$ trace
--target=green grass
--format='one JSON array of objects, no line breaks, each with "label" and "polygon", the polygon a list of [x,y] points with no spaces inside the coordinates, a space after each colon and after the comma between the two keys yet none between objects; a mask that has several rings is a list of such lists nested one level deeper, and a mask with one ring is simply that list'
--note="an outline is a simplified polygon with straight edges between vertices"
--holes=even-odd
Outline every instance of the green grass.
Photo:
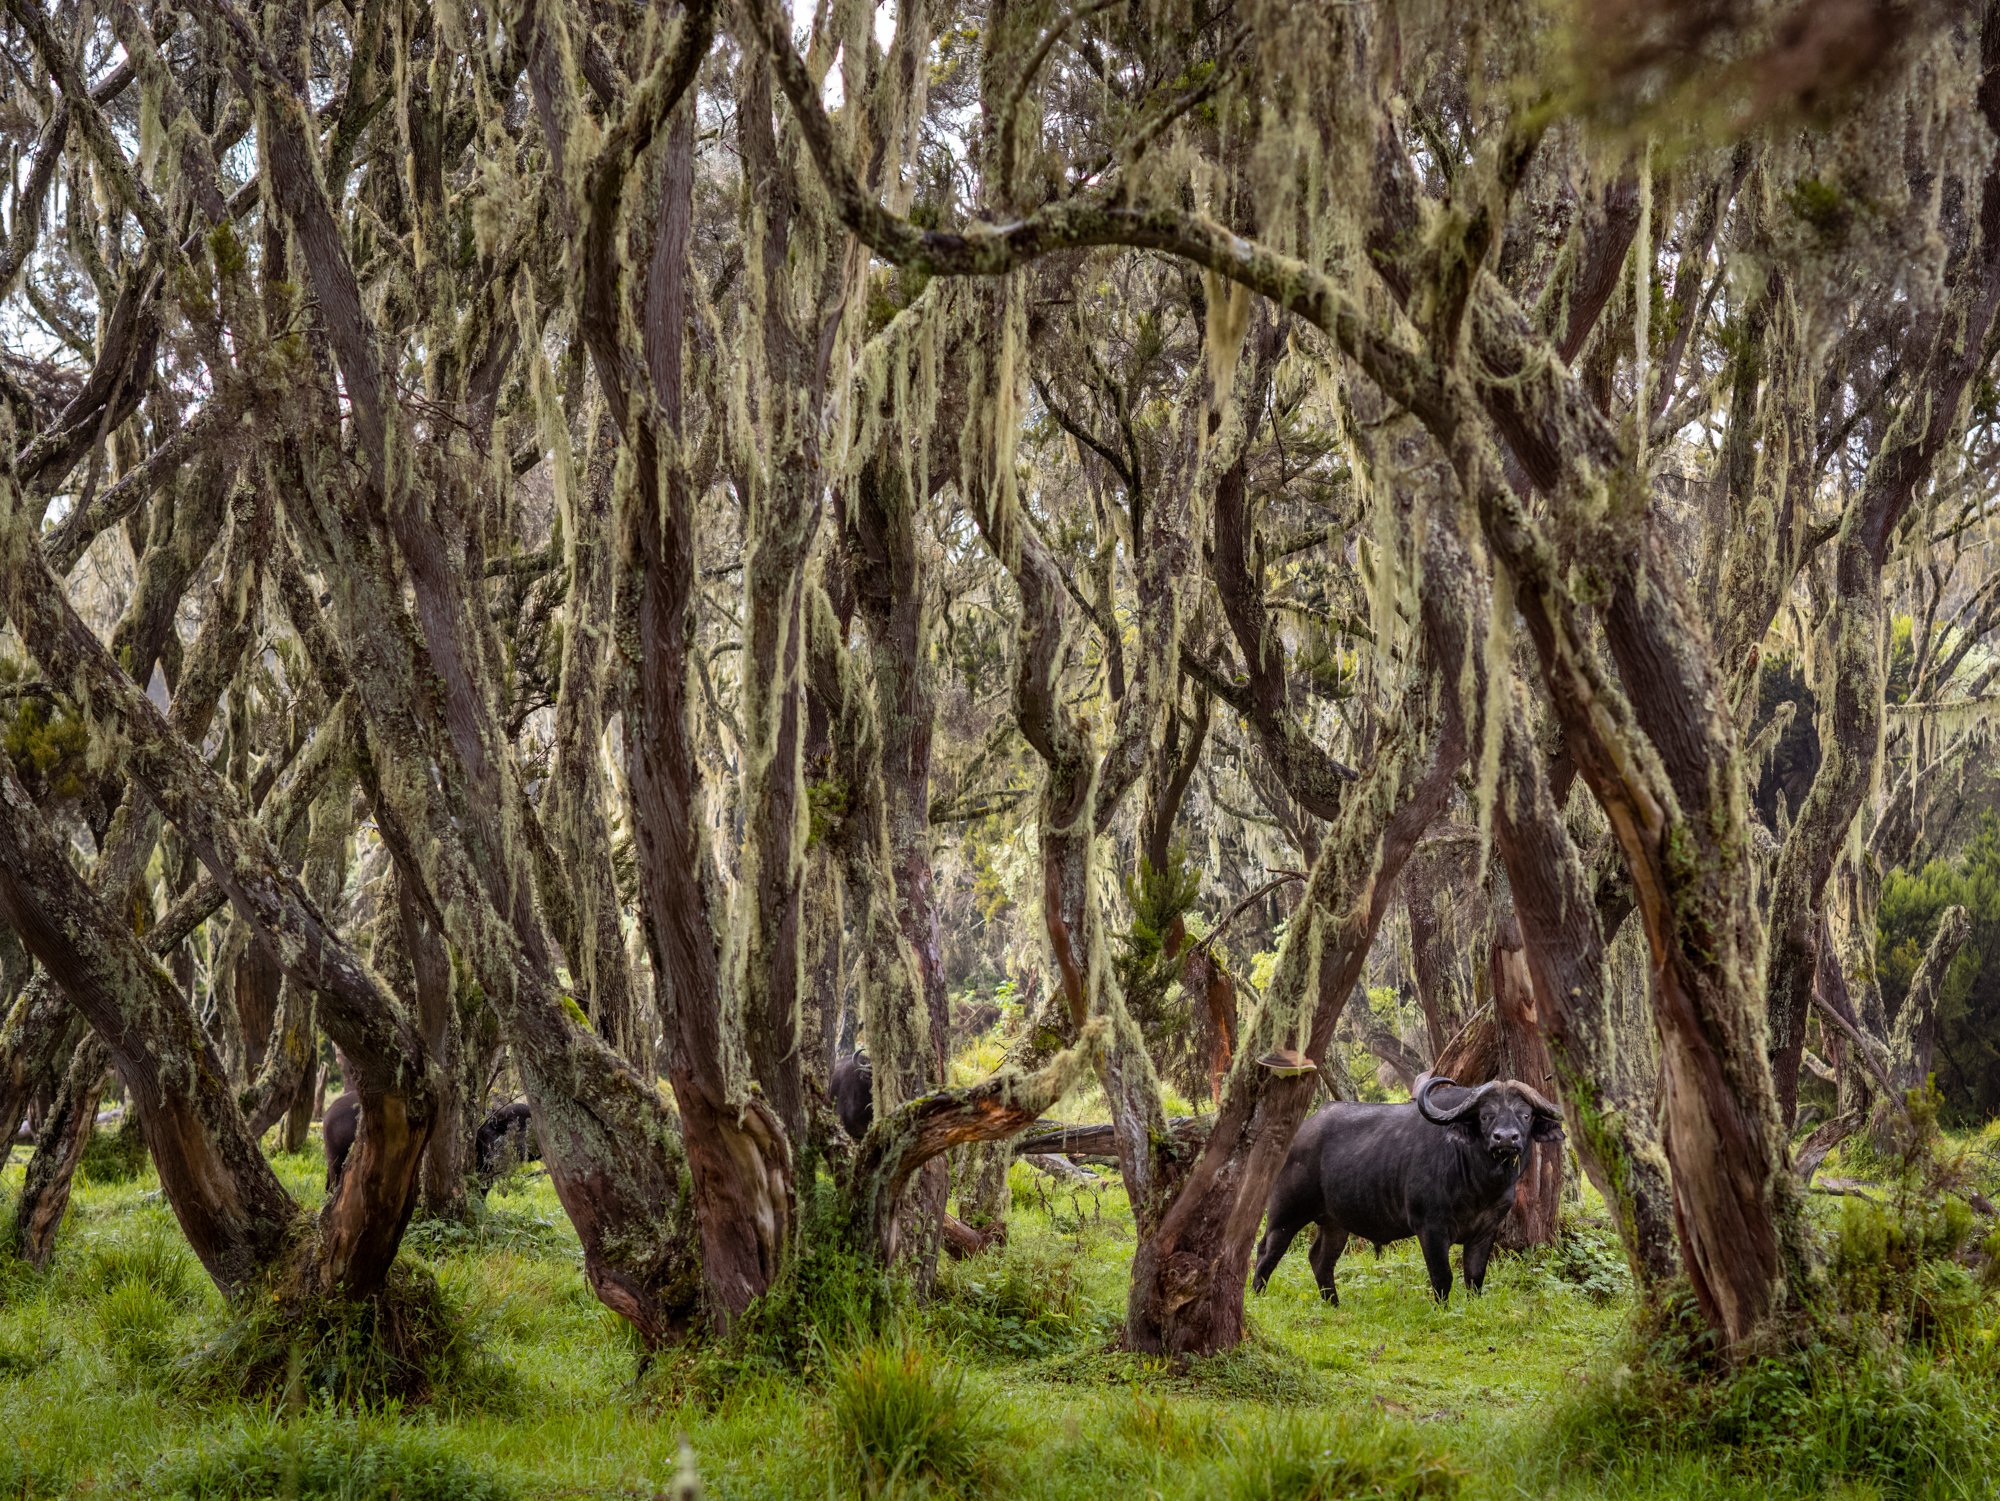
[{"label": "green grass", "polygon": [[[672,1495],[686,1440],[711,1498],[978,1496],[1038,1501],[1134,1496],[1173,1501],[1332,1501],[1339,1497],[1624,1498],[1958,1497],[1994,1494],[1985,1467],[1998,1454],[1993,1302],[1981,1304],[1956,1345],[1896,1370],[1776,1370],[1736,1383],[1689,1389],[1634,1356],[1622,1265],[1600,1226],[1557,1252],[1496,1261],[1483,1298],[1433,1306],[1414,1247],[1343,1258],[1341,1308],[1321,1304],[1300,1245],[1251,1307],[1251,1339],[1229,1355],[1172,1366],[1115,1349],[1133,1236],[1120,1189],[1075,1193],[1018,1167],[1012,1241],[1004,1253],[944,1269],[934,1301],[816,1325],[790,1363],[707,1353],[664,1357],[642,1375],[630,1336],[586,1289],[577,1245],[545,1176],[523,1174],[473,1228],[414,1226],[404,1256],[435,1279],[483,1373],[416,1406],[353,1414],[300,1391],[244,1399],[203,1378],[202,1360],[233,1322],[180,1236],[149,1169],[123,1181],[80,1182],[49,1271],[0,1270],[0,1495],[401,1500]],[[306,1203],[318,1199],[321,1163],[312,1151],[277,1161],[286,1185]],[[814,1287],[851,1292],[827,1271]]]}]

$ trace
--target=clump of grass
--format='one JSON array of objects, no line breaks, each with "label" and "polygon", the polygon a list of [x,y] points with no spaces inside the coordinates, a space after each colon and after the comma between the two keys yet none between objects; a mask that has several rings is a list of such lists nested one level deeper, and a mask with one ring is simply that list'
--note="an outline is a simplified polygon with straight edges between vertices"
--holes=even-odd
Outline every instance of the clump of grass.
[{"label": "clump of grass", "polygon": [[9,1330],[0,1334],[0,1382],[34,1374],[56,1358],[61,1352],[60,1346],[50,1340]]},{"label": "clump of grass", "polygon": [[158,1288],[134,1279],[119,1284],[95,1304],[95,1323],[119,1373],[128,1380],[149,1381],[166,1373],[178,1352],[175,1327],[181,1312]]},{"label": "clump of grass", "polygon": [[399,1260],[380,1294],[354,1301],[311,1295],[284,1286],[245,1301],[219,1335],[185,1363],[187,1385],[196,1393],[256,1398],[279,1397],[290,1407],[312,1402],[363,1408],[445,1399],[460,1407],[507,1406],[513,1395],[507,1373],[488,1357],[474,1322],[427,1270]]},{"label": "clump of grass", "polygon": [[293,1501],[516,1501],[518,1489],[484,1462],[467,1457],[444,1433],[402,1422],[392,1413],[376,1418],[346,1419],[323,1413],[295,1423],[242,1418],[219,1436],[167,1457],[144,1475],[143,1494],[183,1501],[260,1501],[271,1496]]},{"label": "clump of grass", "polygon": [[1142,1384],[1150,1390],[1167,1391],[1218,1401],[1238,1400],[1289,1406],[1316,1406],[1328,1400],[1325,1386],[1297,1355],[1252,1334],[1234,1349],[1208,1356],[1159,1356],[1110,1347],[1089,1347],[1057,1355],[1037,1364],[1032,1371],[1039,1379],[1081,1387]]},{"label": "clump of grass", "polygon": [[890,1492],[922,1479],[955,1493],[967,1493],[990,1474],[996,1431],[982,1403],[966,1391],[964,1373],[907,1333],[883,1342],[863,1346],[836,1361],[828,1391],[828,1416],[840,1450],[870,1495]]},{"label": "clump of grass", "polygon": [[720,1337],[697,1342],[651,1362],[648,1374],[658,1396],[668,1402],[694,1401],[707,1406],[752,1382],[821,1374],[832,1355],[882,1331],[897,1302],[897,1287],[883,1270],[853,1253],[843,1232],[845,1208],[832,1185],[822,1180],[802,1203],[803,1212],[793,1251],[769,1290],[740,1315]]},{"label": "clump of grass", "polygon": [[62,1301],[90,1303],[130,1284],[149,1288],[174,1309],[186,1310],[200,1304],[210,1284],[176,1223],[166,1216],[145,1215],[77,1237],[73,1248],[58,1243],[53,1282]]},{"label": "clump of grass", "polygon": [[1255,1426],[1230,1443],[1205,1493],[1235,1501],[1343,1501],[1349,1497],[1372,1501],[1411,1501],[1458,1496],[1464,1473],[1423,1443],[1413,1428],[1381,1418],[1347,1417],[1320,1420],[1293,1414]]}]

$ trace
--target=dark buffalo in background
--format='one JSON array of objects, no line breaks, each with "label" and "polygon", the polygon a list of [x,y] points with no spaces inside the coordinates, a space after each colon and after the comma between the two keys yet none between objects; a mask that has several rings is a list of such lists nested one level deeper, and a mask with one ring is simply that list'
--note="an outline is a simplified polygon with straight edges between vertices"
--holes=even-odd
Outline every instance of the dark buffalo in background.
[{"label": "dark buffalo in background", "polygon": [[345,1163],[355,1141],[359,1123],[358,1096],[347,1091],[326,1108],[322,1120],[322,1134],[327,1167],[326,1176],[326,1192],[330,1198],[337,1186]]},{"label": "dark buffalo in background", "polygon": [[476,1132],[474,1158],[476,1171],[482,1184],[490,1184],[516,1164],[540,1159],[542,1155],[528,1105],[524,1102],[512,1102],[494,1108]]},{"label": "dark buffalo in background", "polygon": [[837,1117],[849,1136],[858,1142],[872,1124],[872,1063],[866,1053],[857,1051],[837,1059],[830,1076],[829,1087]]},{"label": "dark buffalo in background", "polygon": [[[474,1167],[482,1185],[489,1185],[516,1163],[542,1159],[528,1104],[515,1102],[495,1107],[475,1133]],[[330,1196],[335,1190],[356,1138],[359,1122],[358,1098],[351,1092],[342,1094],[324,1112],[322,1131],[327,1166],[326,1191]]]},{"label": "dark buffalo in background", "polygon": [[[1524,1157],[1533,1142],[1561,1140],[1562,1124],[1558,1108],[1519,1080],[1496,1081],[1468,1090],[1443,1077],[1420,1080],[1415,1100],[1401,1104],[1334,1103],[1313,1115],[1299,1130],[1267,1203],[1268,1222],[1253,1276],[1253,1288],[1260,1293],[1298,1232],[1311,1223],[1319,1228],[1309,1259],[1323,1298],[1338,1305],[1333,1270],[1351,1234],[1382,1246],[1414,1235],[1420,1241],[1435,1297],[1446,1301],[1453,1283],[1448,1248],[1461,1243],[1466,1283],[1479,1293],[1495,1238],[1513,1204]],[[1443,1105],[1433,1099],[1448,1091]]]}]

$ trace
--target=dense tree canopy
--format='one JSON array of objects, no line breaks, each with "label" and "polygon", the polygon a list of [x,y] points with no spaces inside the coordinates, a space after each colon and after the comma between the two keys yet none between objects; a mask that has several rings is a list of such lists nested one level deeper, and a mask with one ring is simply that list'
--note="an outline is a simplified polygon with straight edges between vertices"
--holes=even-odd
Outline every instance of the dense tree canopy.
[{"label": "dense tree canopy", "polygon": [[[1823,1300],[1803,1185],[1845,1135],[1893,1132],[1928,1074],[1967,1115],[1999,1100],[1987,720],[1999,665],[1991,357],[2000,333],[2000,7],[1147,1],[452,1],[6,0],[0,276],[0,901],[6,1101],[42,1131],[16,1235],[44,1257],[106,1072],[132,1104],[186,1235],[224,1290],[377,1297],[412,1215],[464,1215],[469,1141],[499,1069],[523,1089],[595,1293],[653,1345],[736,1319],[824,1245],[913,1273],[1002,1237],[1010,1144],[1087,1079],[1139,1229],[1123,1337],[1137,1350],[1212,1351],[1241,1339],[1250,1250],[1283,1153],[1318,1094],[1513,1075],[1554,1097],[1646,1288],[1686,1281],[1723,1349],[1812,1323]],[[355,1153],[310,1233],[258,1144],[310,1121],[323,1035],[362,1113]],[[873,1126],[850,1146],[828,1110],[829,1071],[858,1028],[872,1061]],[[1523,1190],[1519,1235],[1550,1233],[1560,1156]]]}]

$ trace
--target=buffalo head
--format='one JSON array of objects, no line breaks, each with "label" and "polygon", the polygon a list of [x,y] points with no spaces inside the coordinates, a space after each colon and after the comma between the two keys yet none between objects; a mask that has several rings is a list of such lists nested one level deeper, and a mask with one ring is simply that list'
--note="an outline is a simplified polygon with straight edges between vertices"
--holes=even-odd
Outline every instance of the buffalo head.
[{"label": "buffalo head", "polygon": [[1491,1156],[1504,1161],[1520,1157],[1532,1141],[1562,1139],[1562,1118],[1559,1109],[1531,1087],[1516,1080],[1496,1080],[1465,1091],[1457,1103],[1442,1107],[1432,1102],[1432,1093],[1441,1088],[1461,1088],[1448,1078],[1435,1076],[1422,1081],[1415,1100],[1422,1117],[1439,1126],[1460,1130],[1484,1145]]}]

